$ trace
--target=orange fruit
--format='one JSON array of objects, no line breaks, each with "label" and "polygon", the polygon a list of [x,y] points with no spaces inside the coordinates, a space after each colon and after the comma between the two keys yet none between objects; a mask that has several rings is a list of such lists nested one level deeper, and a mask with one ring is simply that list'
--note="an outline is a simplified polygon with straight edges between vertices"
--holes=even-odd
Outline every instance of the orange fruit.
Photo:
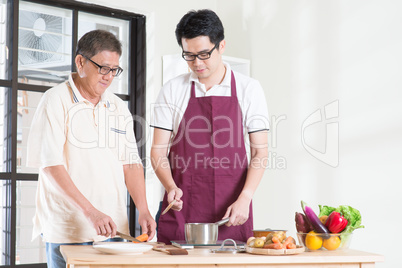
[{"label": "orange fruit", "polygon": [[341,241],[339,237],[337,236],[333,236],[328,239],[325,239],[323,243],[323,247],[327,249],[328,250],[336,250],[340,245]]},{"label": "orange fruit", "polygon": [[313,231],[310,231],[307,235],[305,240],[305,244],[308,249],[312,250],[316,250],[321,248],[323,244],[323,242],[322,238]]}]

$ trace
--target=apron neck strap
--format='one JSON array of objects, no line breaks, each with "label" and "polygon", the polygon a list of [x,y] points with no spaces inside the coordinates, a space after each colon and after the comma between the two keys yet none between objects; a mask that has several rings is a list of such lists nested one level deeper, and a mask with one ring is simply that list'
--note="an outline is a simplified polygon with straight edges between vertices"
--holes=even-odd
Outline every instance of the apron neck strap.
[{"label": "apron neck strap", "polygon": [[237,95],[236,84],[235,79],[233,71],[231,71],[231,95],[232,97],[236,97],[237,99]]},{"label": "apron neck strap", "polygon": [[196,82],[192,81],[191,90],[191,97],[189,98],[193,99],[197,98],[195,96],[195,83]]}]

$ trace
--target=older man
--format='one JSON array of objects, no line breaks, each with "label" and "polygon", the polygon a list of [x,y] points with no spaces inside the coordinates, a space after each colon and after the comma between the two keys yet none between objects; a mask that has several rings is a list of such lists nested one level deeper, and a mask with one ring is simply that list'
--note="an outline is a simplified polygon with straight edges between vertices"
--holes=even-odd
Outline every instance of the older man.
[{"label": "older man", "polygon": [[149,211],[146,200],[143,168],[139,157],[133,130],[132,118],[126,104],[119,98],[107,90],[114,78],[124,71],[119,66],[119,59],[121,55],[121,42],[112,34],[101,29],[86,33],[78,42],[75,61],[77,72],[71,74],[66,82],[48,90],[41,99],[33,120],[28,141],[28,166],[39,167],[39,177],[36,201],[36,213],[34,219],[34,237],[41,234],[46,242],[48,265],[52,267],[66,267],[59,250],[60,244],[90,244],[94,241],[103,240],[116,235],[116,231],[129,233],[126,204],[127,189],[139,210],[139,222],[144,233],[148,233],[150,240],[155,234],[156,224]]}]

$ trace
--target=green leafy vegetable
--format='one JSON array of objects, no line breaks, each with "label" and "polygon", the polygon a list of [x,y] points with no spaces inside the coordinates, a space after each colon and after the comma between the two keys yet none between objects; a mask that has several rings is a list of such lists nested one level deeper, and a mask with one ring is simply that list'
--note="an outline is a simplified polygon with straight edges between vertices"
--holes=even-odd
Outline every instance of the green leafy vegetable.
[{"label": "green leafy vegetable", "polygon": [[350,206],[342,205],[337,208],[331,207],[329,206],[319,205],[320,212],[318,217],[324,216],[324,215],[328,216],[334,211],[341,213],[341,215],[348,220],[348,224],[344,231],[342,231],[342,234],[352,233],[355,229],[361,228],[365,228],[364,227],[361,223],[362,219],[359,210],[356,209]]},{"label": "green leafy vegetable", "polygon": [[341,233],[351,233],[356,229],[360,228],[364,228],[364,227],[361,223],[362,219],[359,210],[355,209],[350,206],[342,205],[337,208],[336,211],[342,214],[349,222],[347,226],[343,232]]},{"label": "green leafy vegetable", "polygon": [[318,217],[325,216],[329,216],[332,212],[336,210],[336,208],[328,206],[319,205],[319,208],[320,212],[318,216]]}]

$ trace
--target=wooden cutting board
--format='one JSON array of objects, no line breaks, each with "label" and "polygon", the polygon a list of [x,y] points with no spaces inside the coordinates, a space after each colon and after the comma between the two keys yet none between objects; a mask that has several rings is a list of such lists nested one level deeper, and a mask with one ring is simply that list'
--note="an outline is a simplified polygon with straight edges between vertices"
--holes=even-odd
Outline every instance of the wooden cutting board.
[{"label": "wooden cutting board", "polygon": [[258,248],[254,248],[247,246],[246,247],[246,252],[248,253],[262,255],[287,255],[298,254],[304,252],[305,250],[304,246],[297,245],[296,249],[270,249]]}]

